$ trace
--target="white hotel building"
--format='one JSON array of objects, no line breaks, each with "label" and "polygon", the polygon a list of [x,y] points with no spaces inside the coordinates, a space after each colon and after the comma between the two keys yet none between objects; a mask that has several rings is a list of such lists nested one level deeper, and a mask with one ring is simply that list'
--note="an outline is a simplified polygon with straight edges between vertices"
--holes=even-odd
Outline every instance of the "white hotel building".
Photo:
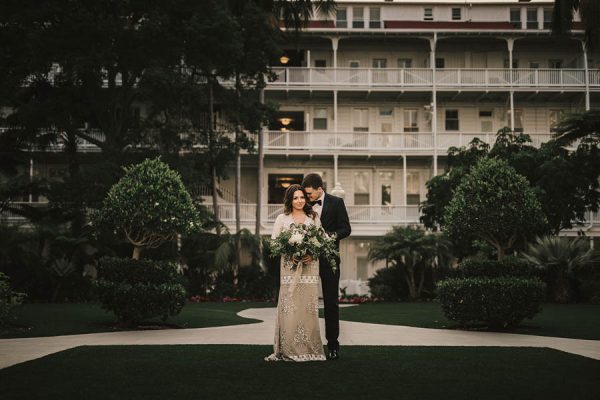
[{"label": "white hotel building", "polygon": [[[341,0],[334,17],[316,16],[302,32],[298,41],[290,44],[278,65],[272,67],[277,78],[265,88],[265,101],[279,104],[278,116],[264,132],[264,155],[244,154],[242,158],[242,227],[254,231],[258,191],[262,196],[261,233],[270,234],[275,217],[281,212],[283,193],[290,184],[300,182],[305,173],[318,172],[323,176],[327,191],[344,196],[352,226],[352,236],[342,241],[342,281],[366,280],[381,264],[368,263],[367,256],[369,242],[388,231],[394,225],[419,224],[418,204],[426,198],[426,182],[433,176],[444,172],[448,147],[465,145],[475,137],[492,144],[497,131],[505,126],[529,134],[536,146],[550,139],[553,124],[565,113],[587,110],[600,104],[600,53],[586,53],[580,22],[575,22],[572,38],[559,40],[550,35],[553,1],[540,0],[470,1],[361,1]],[[219,219],[235,230],[234,178],[220,181]],[[581,229],[592,237],[600,237],[600,215],[590,215],[585,225],[563,234],[574,235]],[[53,166],[36,165],[36,174],[52,176]],[[263,164],[262,187],[258,187],[259,162]],[[236,175],[232,165],[229,177]]]},{"label": "white hotel building", "polygon": [[[506,126],[529,134],[536,146],[550,139],[552,126],[562,114],[589,109],[600,102],[600,54],[585,54],[580,23],[576,22],[573,39],[557,40],[550,33],[553,1],[397,1],[339,1],[335,17],[317,16],[302,33],[298,43],[291,44],[282,63],[272,68],[277,78],[266,87],[265,99],[279,104],[278,117],[264,134],[262,233],[270,233],[274,219],[281,209],[283,191],[290,183],[299,183],[306,172],[321,172],[329,192],[343,192],[353,230],[351,237],[342,242],[342,280],[367,279],[379,266],[367,262],[368,242],[396,225],[419,223],[418,205],[426,196],[425,184],[433,175],[444,173],[448,147],[465,145],[476,137],[493,144],[496,131]],[[258,156],[245,155],[242,166],[242,226],[254,231],[258,178]],[[221,181],[224,197],[218,213],[222,220],[235,228],[233,199],[234,181]],[[582,229],[589,235],[600,235],[600,217],[596,214]]]}]

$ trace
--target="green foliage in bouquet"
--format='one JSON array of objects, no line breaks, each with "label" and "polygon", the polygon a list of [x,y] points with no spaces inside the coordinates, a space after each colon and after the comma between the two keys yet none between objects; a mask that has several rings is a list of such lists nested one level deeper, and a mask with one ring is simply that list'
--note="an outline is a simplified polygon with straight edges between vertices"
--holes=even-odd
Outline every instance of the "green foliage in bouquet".
[{"label": "green foliage in bouquet", "polygon": [[107,227],[123,235],[135,247],[132,258],[139,259],[142,248],[155,248],[167,241],[173,240],[177,234],[198,232],[201,227],[200,216],[178,173],[170,168],[158,158],[146,160],[139,164],[124,168],[127,174],[111,188],[103,202],[103,206],[93,218],[93,224],[103,227]]},{"label": "green foliage in bouquet", "polygon": [[334,271],[337,269],[337,260],[339,253],[335,244],[335,235],[330,235],[321,227],[315,225],[291,224],[289,229],[283,230],[276,238],[271,240],[270,245],[270,253],[271,257],[277,257],[282,256],[288,259],[294,258],[299,259],[309,254],[314,259],[321,257],[326,258]]}]

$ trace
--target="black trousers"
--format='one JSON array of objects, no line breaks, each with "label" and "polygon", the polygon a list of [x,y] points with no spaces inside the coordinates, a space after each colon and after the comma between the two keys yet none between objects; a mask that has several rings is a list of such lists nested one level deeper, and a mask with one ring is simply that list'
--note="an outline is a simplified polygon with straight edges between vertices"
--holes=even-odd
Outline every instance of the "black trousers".
[{"label": "black trousers", "polygon": [[330,351],[339,349],[339,344],[338,340],[339,334],[339,312],[338,297],[340,274],[339,261],[335,274],[329,264],[326,260],[320,259],[320,265],[319,269],[322,287],[324,306],[325,327],[326,332],[327,346]]}]

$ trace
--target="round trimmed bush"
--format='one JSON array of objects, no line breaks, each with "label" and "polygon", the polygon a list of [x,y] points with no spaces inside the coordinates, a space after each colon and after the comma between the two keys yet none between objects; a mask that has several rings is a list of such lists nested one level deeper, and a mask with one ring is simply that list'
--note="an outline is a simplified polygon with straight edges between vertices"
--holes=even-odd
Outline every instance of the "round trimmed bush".
[{"label": "round trimmed bush", "polygon": [[373,277],[369,278],[368,283],[372,297],[386,301],[396,301],[408,298],[408,288],[402,272],[400,268],[396,266],[382,268],[376,271]]},{"label": "round trimmed bush", "polygon": [[532,264],[525,259],[513,256],[506,256],[503,260],[499,261],[495,260],[472,258],[462,261],[454,271],[453,269],[452,277],[460,278],[465,277],[497,277],[510,276],[528,278],[540,277],[540,271]]},{"label": "round trimmed bush", "polygon": [[183,279],[177,271],[177,265],[171,262],[150,260],[138,260],[123,258],[102,257],[99,262],[98,279],[95,284],[103,308],[114,313],[121,322],[130,325],[134,325],[145,320],[156,317],[161,317],[164,322],[169,316],[178,314],[184,306],[186,295]]},{"label": "round trimmed bush", "polygon": [[524,318],[531,318],[541,311],[541,305],[545,297],[545,284],[537,278],[528,279],[519,277],[504,276],[502,277],[482,277],[452,278],[439,282],[437,286],[439,299],[443,311],[447,318],[456,321],[463,326],[475,324],[483,324],[491,328],[500,328],[504,329],[517,326]]}]

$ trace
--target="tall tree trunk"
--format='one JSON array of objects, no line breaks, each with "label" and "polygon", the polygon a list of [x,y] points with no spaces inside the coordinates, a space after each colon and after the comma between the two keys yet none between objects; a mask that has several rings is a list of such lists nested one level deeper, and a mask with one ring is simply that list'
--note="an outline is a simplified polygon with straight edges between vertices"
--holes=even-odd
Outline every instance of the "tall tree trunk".
[{"label": "tall tree trunk", "polygon": [[217,183],[215,159],[215,143],[216,141],[214,129],[214,105],[213,82],[213,77],[212,75],[207,78],[208,92],[208,120],[209,118],[208,127],[208,139],[209,143],[208,147],[211,173],[211,184],[213,207],[216,222],[216,232],[218,236],[221,233],[219,216],[218,201]]},{"label": "tall tree trunk", "polygon": [[134,246],[132,257],[132,259],[137,260],[139,260],[141,255],[142,248],[138,246]]},{"label": "tall tree trunk", "polygon": [[[264,128],[262,125],[258,133],[258,176],[256,213],[256,217],[255,234],[260,241],[261,218],[262,198],[262,193],[264,182],[263,173],[264,175],[264,164],[263,166],[264,158]],[[260,92],[260,101],[263,105],[264,103],[265,96],[264,92],[264,88]]]},{"label": "tall tree trunk", "polygon": [[[236,159],[235,190],[235,217],[236,221],[235,252],[235,256],[236,264],[234,274],[234,287],[237,287],[238,273],[241,266],[241,237],[240,239],[241,223],[241,156],[239,146],[239,142],[241,134],[241,129],[239,120],[235,123]],[[241,85],[239,73],[236,73],[236,96],[238,103],[238,119],[241,112],[241,108],[240,104],[241,100],[240,85]]]},{"label": "tall tree trunk", "polygon": [[[80,187],[81,183],[81,173],[77,150],[77,136],[74,128],[67,131],[67,146],[65,146],[68,160],[69,178],[72,186],[74,184]],[[85,224],[85,212],[83,203],[78,196],[74,198],[75,203],[72,211],[73,215],[71,223],[71,232],[74,237],[79,237],[81,234],[83,225]]]}]

